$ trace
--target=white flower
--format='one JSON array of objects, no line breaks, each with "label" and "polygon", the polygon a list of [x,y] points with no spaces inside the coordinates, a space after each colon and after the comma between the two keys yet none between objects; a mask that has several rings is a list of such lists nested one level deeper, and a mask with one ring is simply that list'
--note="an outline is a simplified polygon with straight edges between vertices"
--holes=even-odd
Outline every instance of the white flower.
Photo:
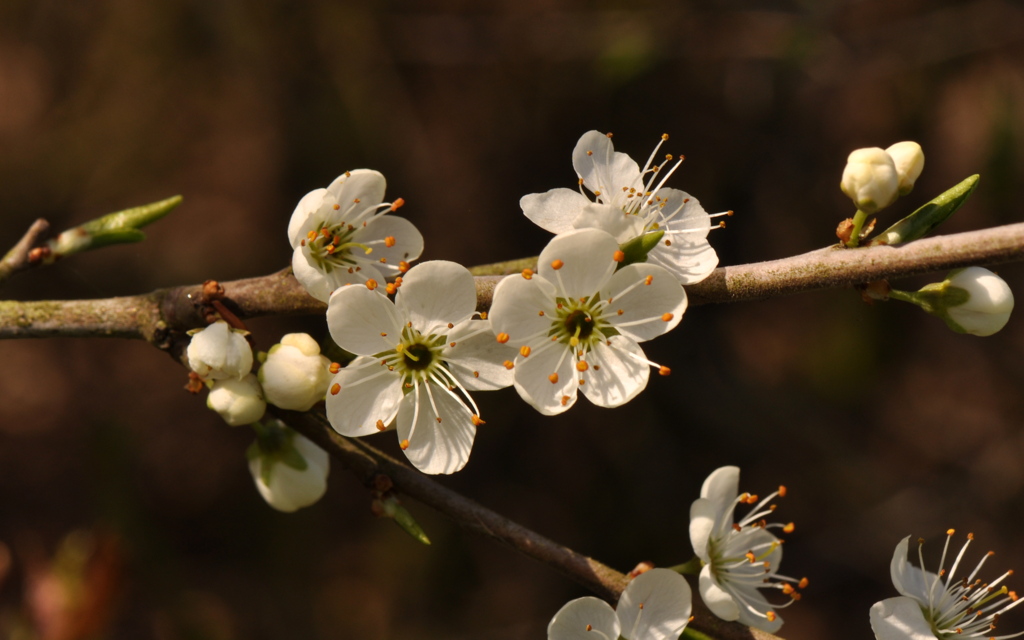
[{"label": "white flower", "polygon": [[218,321],[194,333],[187,348],[187,356],[190,368],[203,379],[214,380],[229,378],[241,379],[251,372],[253,361],[252,349],[245,337],[248,332],[233,330],[223,321]]},{"label": "white flower", "polygon": [[892,204],[898,196],[899,179],[894,161],[886,151],[878,147],[857,149],[849,155],[841,180],[841,189],[861,211],[871,214]]},{"label": "white flower", "polygon": [[511,349],[495,343],[490,321],[473,319],[477,300],[474,280],[467,269],[450,261],[429,261],[407,271],[394,302],[364,286],[345,286],[331,295],[327,315],[331,335],[340,347],[359,356],[333,378],[327,397],[327,415],[333,427],[343,435],[357,437],[383,430],[395,419],[402,448],[411,462],[424,473],[455,473],[467,463],[479,420],[479,409],[467,391],[497,389],[511,384],[512,374],[502,364],[511,354]]},{"label": "white flower", "polygon": [[924,166],[924,156],[922,148],[916,141],[903,141],[890,146],[885,151],[892,158],[898,178],[899,194],[904,195],[910,193]]},{"label": "white flower", "polygon": [[326,491],[326,481],[329,470],[328,454],[302,435],[275,421],[269,425],[257,427],[258,439],[249,450],[249,469],[258,490],[268,504],[279,511],[290,512],[313,504],[319,500]]},{"label": "white flower", "polygon": [[[632,264],[616,271],[617,259],[622,257],[615,239],[599,229],[580,229],[555,236],[540,255],[538,274],[528,270],[498,282],[489,316],[499,341],[519,348],[514,360],[515,386],[522,397],[544,415],[556,415],[574,405],[580,388],[590,401],[601,407],[617,407],[629,401],[647,385],[651,365],[638,344],[668,332],[679,323],[687,305],[686,294],[677,280],[661,266],[645,263]],[[667,367],[658,367],[663,375],[668,375]]]},{"label": "white flower", "polygon": [[991,271],[981,267],[969,267],[951,273],[947,280],[948,286],[961,289],[967,293],[968,299],[961,304],[945,309],[949,319],[963,332],[979,336],[989,336],[1001,330],[1008,321],[1014,305],[1014,298],[1012,292],[1004,280]]},{"label": "white flower", "polygon": [[558,611],[548,625],[548,640],[618,640],[620,636],[628,640],[677,640],[689,621],[691,610],[691,590],[685,579],[674,571],[667,569],[651,569],[634,578],[622,593],[616,611],[604,601],[594,597],[584,597],[569,602]]},{"label": "white flower", "polygon": [[320,353],[319,345],[312,337],[304,333],[296,333],[283,336],[280,343],[271,347],[263,364],[259,371],[259,379],[268,402],[283,409],[299,411],[307,411],[317,402],[324,399],[330,379],[330,361]]},{"label": "white flower", "polygon": [[947,538],[937,574],[925,570],[921,548],[924,540],[919,540],[918,553],[920,568],[913,566],[907,559],[910,537],[905,538],[897,545],[891,564],[891,577],[894,585],[901,596],[880,601],[870,608],[870,622],[877,640],[950,640],[954,638],[990,638],[1001,639],[1017,637],[1024,634],[1020,632],[1009,635],[994,635],[1000,616],[1021,602],[1016,593],[999,584],[1013,572],[1008,570],[992,582],[984,582],[976,577],[982,566],[994,552],[987,552],[968,576],[958,577],[957,571],[968,546],[973,539],[973,534],[968,534],[967,540],[946,573],[945,564],[950,540],[955,531],[951,529],[947,531]]},{"label": "white flower", "polygon": [[215,381],[207,397],[207,404],[209,408],[219,413],[229,426],[238,426],[251,424],[260,420],[265,413],[266,403],[262,394],[262,390],[256,375],[251,373],[240,379],[229,378]]},{"label": "white flower", "polygon": [[339,176],[328,188],[314,190],[301,199],[290,220],[288,234],[293,250],[292,268],[296,277],[312,296],[326,302],[335,289],[346,284],[373,282],[383,283],[385,277],[395,275],[408,266],[406,262],[418,258],[423,248],[423,237],[411,223],[400,217],[383,215],[402,206],[402,198],[390,204],[383,201],[386,180],[378,171],[358,169]]},{"label": "white flower", "polygon": [[[628,155],[615,151],[609,136],[595,130],[582,135],[573,152],[573,165],[580,181],[580,192],[562,188],[522,197],[520,205],[527,217],[546,230],[559,235],[576,228],[598,228],[610,233],[622,245],[650,232],[663,231],[664,235],[647,256],[648,261],[666,268],[683,284],[697,283],[708,276],[718,264],[718,256],[705,238],[711,228],[711,219],[696,199],[685,192],[661,186],[680,164],[682,157],[663,178],[659,175],[663,167],[652,164],[663,141],[668,137],[664,134],[642,170]],[[582,187],[589,189],[596,197],[593,202],[583,194]]]},{"label": "white flower", "polygon": [[[716,470],[704,481],[700,498],[691,505],[690,536],[694,551],[704,564],[699,577],[699,590],[703,600],[717,617],[775,633],[782,624],[782,619],[773,610],[781,606],[770,604],[757,589],[778,589],[793,599],[784,607],[801,596],[788,582],[806,588],[807,578],[798,581],[776,573],[782,558],[782,541],[768,530],[778,528],[787,533],[793,531],[793,524],[765,523],[763,518],[773,512],[774,506],[769,504],[774,497],[786,495],[783,487],[759,501],[757,496],[738,492],[739,467],[727,466]],[[734,524],[734,510],[739,503],[756,504],[749,515]]]}]

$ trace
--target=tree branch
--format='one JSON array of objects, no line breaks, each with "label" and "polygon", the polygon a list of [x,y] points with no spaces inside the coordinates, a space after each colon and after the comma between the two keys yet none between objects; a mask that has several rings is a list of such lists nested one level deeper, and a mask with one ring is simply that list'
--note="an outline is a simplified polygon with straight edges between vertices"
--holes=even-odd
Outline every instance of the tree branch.
[{"label": "tree branch", "polygon": [[29,259],[31,250],[40,243],[49,231],[51,225],[44,219],[40,218],[33,223],[23,236],[8,252],[0,262],[0,282],[4,281],[16,273],[29,268],[32,264]]}]

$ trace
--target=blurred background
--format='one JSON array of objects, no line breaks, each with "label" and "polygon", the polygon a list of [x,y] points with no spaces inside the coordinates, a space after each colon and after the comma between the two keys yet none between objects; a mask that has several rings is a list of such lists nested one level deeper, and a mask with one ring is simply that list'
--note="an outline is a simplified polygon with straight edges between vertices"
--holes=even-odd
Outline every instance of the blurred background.
[{"label": "blurred background", "polygon": [[[521,195],[576,185],[569,155],[580,134],[591,129],[614,132],[616,148],[644,160],[662,132],[672,135],[664,150],[688,158],[668,185],[690,191],[709,211],[736,210],[728,228],[711,234],[723,266],[783,257],[832,244],[837,223],[854,212],[837,185],[849,151],[914,139],[926,149],[926,168],[913,194],[881,214],[883,227],[972,173],[983,175],[975,195],[941,233],[1020,221],[1024,186],[1024,8],[1013,1],[851,0],[378,2],[181,0],[168,2],[4,0],[0,8],[0,247],[10,247],[37,216],[61,229],[115,210],[183,193],[185,204],[149,229],[147,242],[86,254],[5,282],[1,297],[15,299],[90,298],[141,293],[160,287],[267,274],[290,263],[286,223],[300,196],[354,167],[380,169],[427,241],[423,258],[476,264],[537,254],[549,236],[521,216]],[[763,495],[782,482],[790,488],[778,518],[795,521],[782,572],[811,579],[803,601],[784,611],[783,637],[869,638],[868,607],[894,592],[887,572],[893,548],[905,535],[924,536],[934,564],[947,528],[976,533],[980,552],[996,549],[987,578],[1007,568],[1024,569],[1024,395],[1024,324],[1019,315],[991,339],[955,335],[937,320],[901,302],[866,306],[854,290],[833,290],[768,301],[692,308],[677,331],[644,346],[649,356],[674,370],[623,409],[601,411],[582,400],[566,415],[542,418],[509,390],[476,395],[486,421],[466,470],[441,482],[561,543],[627,571],[642,559],[669,566],[689,559],[688,510],[706,474],[725,463],[743,467],[742,488]],[[149,345],[128,340],[58,340],[0,343],[0,636],[25,639],[541,639],[551,615],[583,590],[534,561],[469,535],[417,503],[408,504],[434,542],[426,548],[369,512],[369,492],[337,466],[321,503],[290,516],[272,511],[255,492],[243,455],[252,433],[228,427],[184,388],[185,370]],[[321,317],[257,320],[250,325],[264,350],[287,331],[326,332]],[[1022,295],[1024,269],[1008,264],[999,273]],[[389,433],[370,442],[395,453],[397,440]],[[1024,620],[1008,615],[1004,633],[1024,629]],[[892,283],[914,289],[939,276]]]}]

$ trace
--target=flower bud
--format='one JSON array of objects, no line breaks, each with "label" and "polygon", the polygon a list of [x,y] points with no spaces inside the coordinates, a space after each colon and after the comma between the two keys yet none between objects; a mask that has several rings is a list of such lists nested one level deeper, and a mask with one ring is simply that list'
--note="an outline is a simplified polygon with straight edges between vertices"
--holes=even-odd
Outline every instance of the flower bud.
[{"label": "flower bud", "polygon": [[892,158],[898,177],[898,189],[900,195],[906,195],[911,192],[917,179],[923,170],[924,162],[924,156],[921,146],[915,141],[903,141],[890,146],[885,150]]},{"label": "flower bud", "polygon": [[251,372],[253,361],[252,349],[245,337],[246,332],[231,329],[225,322],[219,321],[194,333],[187,349],[187,355],[190,368],[201,377],[208,380],[216,380],[229,378],[240,379]]},{"label": "flower bud", "polygon": [[875,147],[855,150],[849,156],[840,185],[843,192],[852,199],[859,210],[871,214],[892,204],[897,199],[899,183],[896,168],[892,158],[883,149]]},{"label": "flower bud", "polygon": [[329,470],[328,454],[302,435],[276,422],[257,429],[258,439],[248,451],[250,472],[261,495],[270,506],[282,512],[292,512],[315,503],[322,497],[326,490],[326,480]]},{"label": "flower bud", "polygon": [[207,399],[207,404],[209,408],[219,413],[229,426],[239,426],[255,423],[263,417],[266,407],[266,402],[263,397],[262,390],[255,374],[250,373],[241,379],[225,379],[215,381]]},{"label": "flower bud", "polygon": [[946,282],[949,288],[955,288],[966,292],[968,298],[963,303],[946,308],[947,324],[956,331],[981,336],[989,336],[1001,330],[1008,321],[1014,305],[1013,294],[1005,281],[994,273],[982,267],[969,267],[951,273]]},{"label": "flower bud", "polygon": [[331,376],[329,372],[330,362],[325,356],[321,355],[319,347],[315,340],[305,333],[286,334],[279,344],[275,345],[269,350],[265,361],[259,371],[259,378],[267,401],[280,408],[298,411],[307,411],[317,402],[324,399]]}]

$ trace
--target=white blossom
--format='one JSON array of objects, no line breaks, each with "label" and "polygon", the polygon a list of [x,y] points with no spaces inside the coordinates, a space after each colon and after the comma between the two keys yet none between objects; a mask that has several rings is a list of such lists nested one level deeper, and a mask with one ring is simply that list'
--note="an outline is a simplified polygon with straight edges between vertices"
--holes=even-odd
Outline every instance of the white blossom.
[{"label": "white blossom", "polygon": [[907,561],[910,537],[904,538],[896,547],[891,564],[891,577],[896,590],[902,595],[878,602],[870,608],[870,622],[877,640],[951,640],[955,638],[990,638],[998,640],[1024,635],[1024,631],[1008,635],[997,635],[996,630],[1000,616],[1021,602],[1015,593],[1001,583],[1014,572],[1008,570],[991,582],[983,582],[977,575],[987,559],[993,555],[991,551],[985,554],[973,570],[966,576],[957,573],[966,551],[974,536],[970,534],[947,572],[945,567],[950,540],[956,531],[949,529],[943,551],[938,574],[925,570],[922,551],[923,540],[918,541],[919,568]]},{"label": "white blossom", "polygon": [[186,353],[190,368],[203,379],[216,380],[228,378],[241,379],[251,372],[253,361],[252,349],[245,337],[247,332],[231,329],[225,321],[218,321],[192,334]]},{"label": "white blossom", "polygon": [[327,398],[327,415],[333,427],[342,435],[358,437],[384,430],[395,420],[401,446],[409,460],[424,473],[453,473],[466,465],[480,420],[480,411],[468,391],[497,389],[512,384],[512,373],[502,365],[512,354],[511,349],[496,343],[488,320],[474,319],[476,304],[475,281],[467,269],[450,261],[431,261],[412,268],[405,275],[394,302],[365,286],[344,286],[331,296],[327,316],[331,335],[340,347],[359,356],[332,379]]},{"label": "white blossom", "polygon": [[[758,496],[738,491],[739,467],[725,466],[714,471],[704,482],[700,497],[691,506],[690,536],[694,551],[704,564],[699,577],[699,591],[704,602],[717,617],[774,633],[782,626],[782,619],[775,610],[800,598],[800,594],[791,584],[804,588],[807,584],[806,578],[798,580],[778,574],[778,568],[782,559],[782,541],[768,530],[780,529],[787,533],[793,530],[793,524],[766,523],[763,519],[774,511],[772,499],[786,495],[784,486],[759,501]],[[761,594],[759,589],[778,589],[792,599],[784,605],[773,605]],[[755,505],[747,516],[737,522],[733,521],[735,508],[741,503]]]},{"label": "white blossom", "polygon": [[383,202],[386,180],[378,171],[358,169],[342,174],[326,188],[312,191],[301,199],[290,220],[288,234],[293,250],[292,268],[296,277],[312,296],[326,302],[335,289],[347,284],[373,282],[383,283],[385,277],[395,275],[408,267],[407,262],[418,258],[423,248],[423,238],[413,224],[403,218],[384,215],[402,205],[402,198],[393,203]]},{"label": "white blossom", "polygon": [[841,189],[852,200],[859,210],[871,214],[892,204],[899,195],[899,179],[893,159],[885,150],[878,147],[858,149],[850,153],[841,180]]},{"label": "white blossom", "polygon": [[[660,231],[665,233],[647,256],[647,261],[664,267],[684,285],[702,281],[718,264],[718,256],[706,239],[711,227],[711,218],[696,199],[682,191],[663,187],[664,183],[680,164],[682,157],[663,176],[664,166],[654,164],[658,150],[668,135],[663,136],[642,170],[627,154],[615,152],[610,136],[592,130],[581,137],[573,152],[572,161],[580,182],[580,192],[562,188],[525,196],[519,202],[527,218],[556,235],[578,228],[599,228],[609,233],[622,245],[645,234]],[[593,202],[583,192],[584,187],[594,195]],[[666,163],[673,159],[667,155]]]},{"label": "white blossom", "polygon": [[651,569],[634,578],[625,588],[615,610],[604,601],[594,597],[584,597],[569,602],[555,614],[548,626],[548,640],[618,640],[620,636],[628,640],[677,640],[689,621],[691,610],[691,590],[685,579],[674,571],[667,569]]},{"label": "white blossom", "polygon": [[266,407],[266,402],[263,396],[261,387],[256,375],[251,373],[240,379],[228,378],[214,381],[213,385],[207,397],[207,406],[218,413],[229,426],[238,426],[251,424],[258,421],[263,417]]},{"label": "white blossom", "polygon": [[320,353],[319,345],[312,337],[304,333],[296,333],[283,336],[280,343],[271,347],[264,362],[259,371],[259,378],[267,401],[279,408],[298,411],[307,411],[317,402],[324,399],[330,379],[330,361]]},{"label": "white blossom", "polygon": [[329,471],[329,458],[327,453],[305,437],[275,421],[257,431],[260,439],[249,449],[249,469],[257,488],[261,495],[270,506],[282,512],[292,512],[315,503],[322,497],[326,490],[326,481]]},{"label": "white blossom", "polygon": [[515,387],[522,397],[544,415],[561,414],[575,403],[579,389],[594,404],[604,407],[618,407],[633,398],[646,386],[652,364],[665,376],[669,370],[648,360],[638,344],[666,333],[679,323],[687,305],[686,294],[676,278],[662,267],[646,263],[632,264],[615,271],[622,254],[614,237],[599,229],[580,229],[557,235],[540,254],[538,272],[528,271],[503,279],[496,287],[489,316],[499,341],[518,348],[513,362]]},{"label": "white blossom", "polygon": [[949,307],[945,310],[950,320],[965,333],[981,336],[989,336],[1001,330],[1009,320],[1014,304],[1014,298],[1011,290],[1004,280],[990,270],[980,267],[969,267],[951,273],[947,280],[948,286],[961,289],[967,293],[968,299],[961,304]]},{"label": "white blossom", "polygon": [[899,195],[905,195],[911,192],[916,181],[922,172],[924,164],[924,153],[919,143],[912,141],[903,141],[887,147],[885,151],[892,158],[898,178]]}]

